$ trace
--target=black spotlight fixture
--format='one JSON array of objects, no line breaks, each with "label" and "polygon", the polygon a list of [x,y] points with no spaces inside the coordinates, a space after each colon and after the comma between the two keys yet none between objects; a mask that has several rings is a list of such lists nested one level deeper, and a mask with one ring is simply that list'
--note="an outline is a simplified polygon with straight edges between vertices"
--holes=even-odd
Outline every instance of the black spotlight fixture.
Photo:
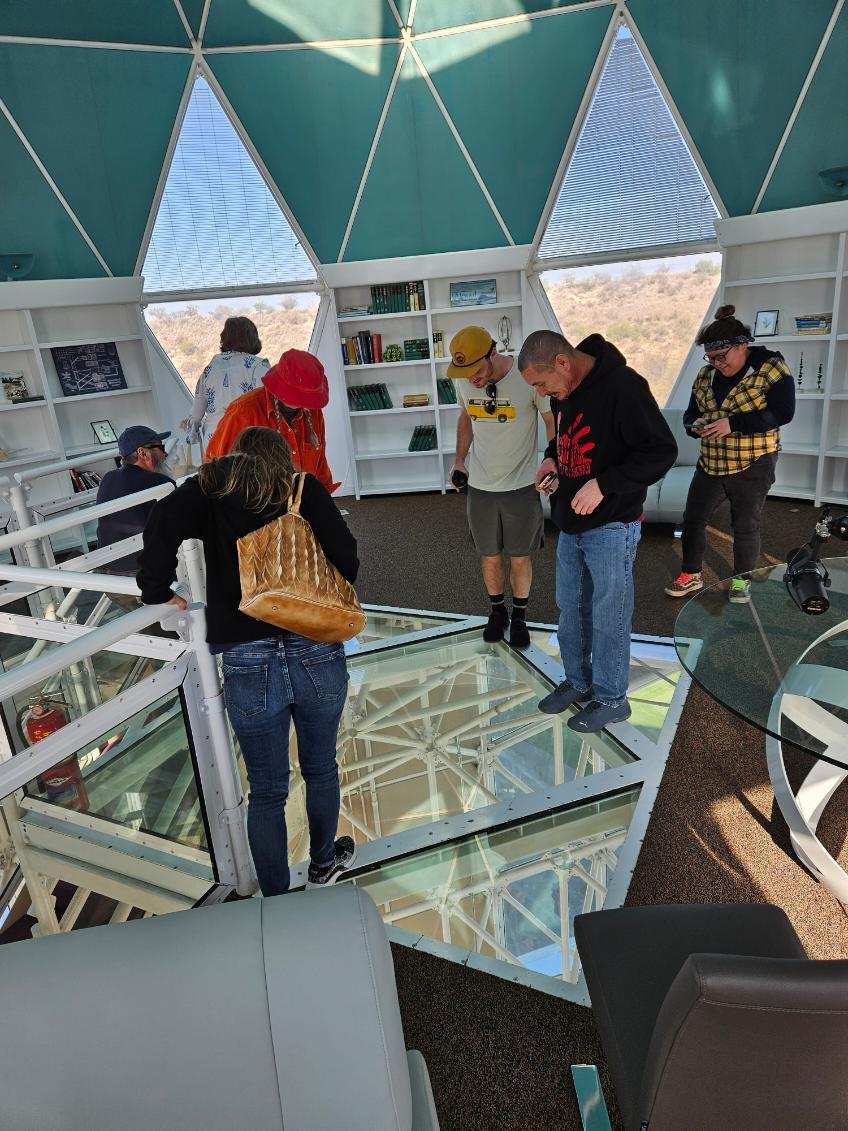
[{"label": "black spotlight fixture", "polygon": [[35,259],[34,253],[18,253],[16,254],[0,254],[0,280],[9,281],[16,281],[26,278],[32,270]]}]

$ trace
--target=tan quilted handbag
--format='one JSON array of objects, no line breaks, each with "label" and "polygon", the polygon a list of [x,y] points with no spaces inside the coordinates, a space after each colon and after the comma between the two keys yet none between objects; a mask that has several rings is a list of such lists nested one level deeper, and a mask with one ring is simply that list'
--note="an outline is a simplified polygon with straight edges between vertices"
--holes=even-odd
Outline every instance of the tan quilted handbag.
[{"label": "tan quilted handbag", "polygon": [[242,598],[239,607],[240,611],[253,618],[320,642],[342,642],[352,638],[364,628],[366,619],[353,587],[327,559],[309,524],[299,512],[305,475],[299,474],[294,479],[286,513],[277,519],[239,539],[237,543]]}]

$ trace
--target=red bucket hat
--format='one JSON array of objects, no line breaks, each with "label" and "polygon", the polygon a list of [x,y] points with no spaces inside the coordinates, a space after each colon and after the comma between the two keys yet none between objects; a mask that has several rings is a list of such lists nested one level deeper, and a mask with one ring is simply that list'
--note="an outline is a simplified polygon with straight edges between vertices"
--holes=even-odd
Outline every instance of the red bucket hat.
[{"label": "red bucket hat", "polygon": [[327,378],[322,364],[317,357],[305,351],[294,349],[290,349],[283,353],[278,363],[271,368],[262,378],[262,383],[268,392],[291,408],[322,409],[329,403],[329,390]]}]

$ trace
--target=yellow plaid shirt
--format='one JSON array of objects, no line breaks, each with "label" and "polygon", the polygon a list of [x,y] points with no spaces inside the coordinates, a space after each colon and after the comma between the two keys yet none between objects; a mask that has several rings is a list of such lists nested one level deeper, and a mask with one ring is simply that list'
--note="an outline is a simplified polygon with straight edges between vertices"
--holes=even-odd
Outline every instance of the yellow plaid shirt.
[{"label": "yellow plaid shirt", "polygon": [[[708,365],[701,368],[694,382],[693,391],[701,417],[710,422],[741,413],[765,410],[768,390],[791,372],[781,357],[766,359],[758,369],[747,374],[732,388],[721,404],[717,403],[712,386],[713,368]],[[716,476],[736,474],[743,471],[762,456],[779,450],[779,429],[747,435],[733,432],[725,436],[702,438],[699,465],[706,474]]]}]

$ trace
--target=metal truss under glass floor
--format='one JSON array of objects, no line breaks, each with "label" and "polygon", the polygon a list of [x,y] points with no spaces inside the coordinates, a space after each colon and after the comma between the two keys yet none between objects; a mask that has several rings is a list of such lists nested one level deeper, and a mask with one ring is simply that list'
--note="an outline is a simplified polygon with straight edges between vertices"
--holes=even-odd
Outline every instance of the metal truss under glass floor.
[{"label": "metal truss under glass floor", "polygon": [[[338,738],[342,801],[339,833],[353,836],[360,848],[351,881],[362,886],[376,901],[393,940],[588,1005],[573,935],[573,918],[582,912],[623,903],[689,685],[670,640],[634,636],[630,676],[631,719],[598,735],[581,736],[566,727],[567,714],[547,717],[536,704],[562,676],[553,626],[531,625],[532,646],[522,653],[482,641],[482,619],[386,608],[369,610],[366,631],[348,646],[350,691]],[[287,810],[291,860],[309,856],[304,790],[293,749],[293,775]],[[305,881],[303,866],[292,870],[293,887]]]}]

